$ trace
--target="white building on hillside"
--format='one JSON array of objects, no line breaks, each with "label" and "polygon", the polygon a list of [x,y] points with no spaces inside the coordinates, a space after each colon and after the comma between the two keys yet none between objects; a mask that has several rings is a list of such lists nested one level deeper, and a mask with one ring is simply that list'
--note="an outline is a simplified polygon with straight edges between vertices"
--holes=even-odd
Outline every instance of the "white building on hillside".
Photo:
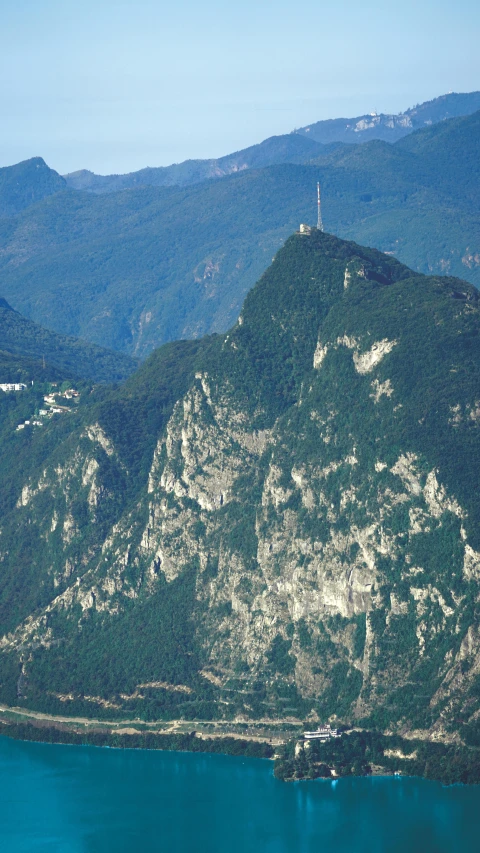
[{"label": "white building on hillside", "polygon": [[0,389],[5,392],[10,392],[21,391],[27,388],[26,384],[22,383],[0,383]]},{"label": "white building on hillside", "polygon": [[337,738],[341,736],[337,729],[332,729],[330,725],[326,724],[327,725],[320,726],[317,730],[313,731],[304,731],[304,739],[309,740],[314,739],[327,740],[331,738]]}]

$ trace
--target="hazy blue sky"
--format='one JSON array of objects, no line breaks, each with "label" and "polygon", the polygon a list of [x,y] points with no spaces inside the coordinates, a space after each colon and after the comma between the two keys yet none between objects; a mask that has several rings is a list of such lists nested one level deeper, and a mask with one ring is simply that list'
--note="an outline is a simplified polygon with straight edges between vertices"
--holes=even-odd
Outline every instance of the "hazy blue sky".
[{"label": "hazy blue sky", "polygon": [[319,119],[356,115],[373,110],[395,112],[449,91],[471,91],[480,88],[480,3],[475,0],[316,0],[247,0],[233,5],[212,0],[176,0],[172,3],[135,0],[0,0],[0,101],[3,126],[0,143],[0,165],[8,165],[38,154],[61,173],[85,167],[101,173],[130,171],[148,165],[164,165],[189,158],[219,156]]}]

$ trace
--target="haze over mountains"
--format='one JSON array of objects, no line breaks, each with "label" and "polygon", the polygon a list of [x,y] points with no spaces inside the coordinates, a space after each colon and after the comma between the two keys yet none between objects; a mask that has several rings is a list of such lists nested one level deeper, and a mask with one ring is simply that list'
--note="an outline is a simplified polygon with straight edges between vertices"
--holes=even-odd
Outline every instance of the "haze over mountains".
[{"label": "haze over mountains", "polygon": [[427,127],[450,118],[468,115],[480,109],[480,91],[470,93],[450,93],[415,106],[400,114],[377,114],[376,112],[350,119],[337,119],[320,121],[299,129],[294,132],[307,136],[311,140],[325,144],[336,142],[360,144],[373,139],[379,139],[389,142],[394,142],[415,130]]},{"label": "haze over mountains", "polygon": [[415,130],[435,124],[448,118],[468,115],[480,109],[480,92],[462,94],[451,93],[414,107],[399,115],[371,114],[348,119],[337,119],[320,121],[287,135],[272,137],[257,145],[217,159],[203,160],[191,160],[165,167],[147,168],[130,174],[101,176],[86,170],[80,170],[64,176],[69,187],[97,193],[112,192],[122,189],[147,185],[158,186],[187,185],[211,178],[217,178],[250,168],[258,168],[288,162],[293,163],[306,162],[321,151],[319,145],[339,142],[360,144],[377,138],[392,143]]},{"label": "haze over mountains", "polygon": [[[2,170],[3,210],[16,213],[0,219],[0,291],[13,307],[42,326],[142,358],[165,341],[224,331],[236,320],[244,298],[286,237],[302,222],[315,222],[315,184],[320,179],[323,192],[323,214],[326,230],[389,252],[423,273],[451,273],[480,285],[479,210],[480,112],[465,117],[449,119],[413,132],[391,145],[378,139],[361,145],[336,144],[325,147],[296,134],[269,140],[251,150],[251,167],[233,174],[184,186],[159,187],[147,186],[100,194],[73,190],[39,158]],[[271,165],[275,158],[306,160]]]},{"label": "haze over mountains", "polygon": [[41,157],[32,157],[34,158],[9,167],[0,168],[0,218],[5,218],[16,214],[35,203],[66,188],[66,180],[48,167]]}]

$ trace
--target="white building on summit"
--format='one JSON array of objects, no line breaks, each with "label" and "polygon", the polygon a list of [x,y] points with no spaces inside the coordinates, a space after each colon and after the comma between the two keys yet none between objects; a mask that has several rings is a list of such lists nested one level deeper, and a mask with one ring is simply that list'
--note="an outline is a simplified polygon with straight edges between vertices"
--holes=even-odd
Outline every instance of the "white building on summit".
[{"label": "white building on summit", "polygon": [[[320,184],[318,181],[317,184],[317,230],[323,232],[324,230],[321,209],[321,199]],[[305,235],[310,235],[312,232],[312,226],[301,222],[299,229],[297,233]]]}]

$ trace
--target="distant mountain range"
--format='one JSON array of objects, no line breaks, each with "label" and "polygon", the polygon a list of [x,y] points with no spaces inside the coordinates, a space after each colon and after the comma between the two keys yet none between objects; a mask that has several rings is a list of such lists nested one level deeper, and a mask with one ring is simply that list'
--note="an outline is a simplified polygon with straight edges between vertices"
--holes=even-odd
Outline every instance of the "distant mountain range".
[{"label": "distant mountain range", "polygon": [[387,141],[392,143],[418,129],[436,124],[449,118],[469,115],[480,109],[480,92],[462,94],[451,93],[414,107],[399,115],[378,114],[374,113],[347,119],[343,118],[320,121],[286,135],[273,137],[241,151],[217,159],[191,160],[165,167],[147,168],[129,174],[101,176],[87,170],[80,170],[64,176],[68,187],[96,193],[114,192],[123,189],[148,185],[153,186],[185,186],[213,178],[218,178],[247,169],[264,167],[284,163],[305,163],[321,151],[319,146],[338,142],[349,143],[361,143],[376,139]]},{"label": "distant mountain range", "polygon": [[285,135],[275,136],[241,151],[217,159],[197,160],[190,160],[166,167],[146,168],[131,174],[102,176],[86,170],[80,170],[65,176],[66,185],[72,188],[100,194],[144,186],[187,186],[211,179],[220,178],[254,168],[259,168],[286,163],[305,163],[324,149],[322,145],[296,133]]},{"label": "distant mountain range", "polygon": [[450,118],[468,115],[480,109],[480,91],[470,93],[450,93],[413,107],[400,114],[371,113],[348,119],[343,118],[320,121],[294,131],[318,143],[327,144],[334,142],[339,142],[359,144],[374,139],[378,139],[389,142],[394,142],[418,129],[430,126]]},{"label": "distant mountain range", "polygon": [[[23,199],[50,188],[51,194],[0,222],[0,291],[18,311],[45,327],[142,358],[165,341],[224,331],[237,319],[243,299],[287,236],[303,222],[316,221],[316,181],[322,181],[325,230],[374,246],[393,255],[422,273],[452,273],[480,286],[479,210],[480,182],[480,112],[465,117],[449,119],[416,131],[393,144],[375,139],[362,145],[319,145],[297,135],[263,143],[254,155],[304,157],[307,163],[288,163],[243,169],[217,180],[207,180],[183,187],[142,187],[98,195],[66,188],[59,175],[34,160],[12,167],[23,186]],[[282,148],[286,139],[294,147]]]}]

